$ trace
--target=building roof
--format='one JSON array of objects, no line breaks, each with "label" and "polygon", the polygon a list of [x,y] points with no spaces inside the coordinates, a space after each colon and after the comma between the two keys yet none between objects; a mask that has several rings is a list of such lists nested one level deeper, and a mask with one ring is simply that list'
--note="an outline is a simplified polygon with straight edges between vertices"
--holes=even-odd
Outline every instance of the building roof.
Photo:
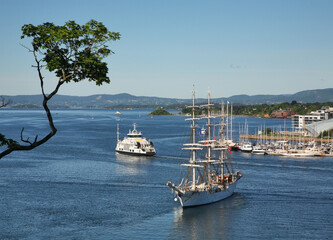
[{"label": "building roof", "polygon": [[321,132],[331,130],[329,129],[333,129],[333,119],[328,119],[330,120],[325,120],[317,122],[311,124],[305,125],[305,129],[309,131],[313,136],[319,136]]}]

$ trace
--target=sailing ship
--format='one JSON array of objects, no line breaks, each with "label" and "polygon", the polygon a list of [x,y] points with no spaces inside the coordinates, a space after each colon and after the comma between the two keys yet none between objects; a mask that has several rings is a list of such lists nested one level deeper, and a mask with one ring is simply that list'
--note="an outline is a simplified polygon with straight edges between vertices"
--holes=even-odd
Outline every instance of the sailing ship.
[{"label": "sailing ship", "polygon": [[119,139],[119,125],[117,125],[117,142],[116,149],[115,147],[116,152],[121,153],[133,155],[139,155],[152,156],[156,154],[156,151],[154,147],[153,143],[150,139],[148,140],[147,141],[145,137],[142,137],[142,133],[138,131],[137,132],[136,125],[134,122],[133,126],[133,130],[129,130],[129,132],[126,137],[122,140]]},{"label": "sailing ship", "polygon": [[[203,106],[207,107],[207,116],[203,118],[207,118],[206,135],[206,140],[196,142],[196,120],[200,120],[194,114],[195,110],[198,106],[195,105],[195,92],[193,89],[192,98],[192,106],[188,106],[192,109],[192,118],[186,120],[191,120],[191,142],[184,145],[183,150],[190,150],[190,155],[189,162],[181,165],[188,169],[186,177],[182,179],[181,183],[178,186],[168,180],[167,185],[175,195],[175,200],[179,201],[182,207],[192,207],[216,202],[226,198],[232,195],[236,187],[238,180],[243,176],[239,171],[235,172],[232,165],[230,154],[231,151],[224,137],[225,132],[223,127],[225,127],[223,111],[220,117],[220,136],[219,141],[211,137],[211,118],[215,118],[210,113],[210,94],[208,94],[208,104]],[[205,153],[201,159],[200,157],[200,153]]]}]

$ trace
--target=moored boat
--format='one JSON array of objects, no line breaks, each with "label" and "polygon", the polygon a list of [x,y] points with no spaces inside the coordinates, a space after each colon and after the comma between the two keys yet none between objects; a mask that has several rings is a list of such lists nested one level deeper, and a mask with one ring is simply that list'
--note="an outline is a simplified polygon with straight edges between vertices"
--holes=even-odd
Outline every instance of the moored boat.
[{"label": "moored boat", "polygon": [[242,152],[244,152],[251,153],[253,149],[252,144],[250,143],[244,143],[239,146],[241,147],[239,147]]},{"label": "moored boat", "polygon": [[264,155],[266,154],[266,150],[264,149],[259,145],[259,146],[257,145],[255,146],[253,146],[252,153],[253,154],[260,155]]}]

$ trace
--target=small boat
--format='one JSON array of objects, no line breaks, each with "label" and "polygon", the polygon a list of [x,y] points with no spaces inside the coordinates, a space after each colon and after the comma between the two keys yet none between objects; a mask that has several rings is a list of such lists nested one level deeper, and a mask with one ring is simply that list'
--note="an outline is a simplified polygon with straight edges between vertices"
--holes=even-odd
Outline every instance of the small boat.
[{"label": "small boat", "polygon": [[122,115],[122,113],[118,111],[117,112],[116,110],[115,115]]},{"label": "small boat", "polygon": [[243,152],[246,152],[251,153],[253,149],[252,144],[250,143],[244,143],[240,146],[240,150]]},{"label": "small boat", "polygon": [[122,140],[119,139],[119,125],[117,125],[117,144],[115,150],[119,153],[134,155],[139,155],[152,156],[156,154],[156,152],[152,141],[150,140],[147,141],[146,138],[142,137],[142,133],[137,131],[136,129],[136,125],[134,122],[133,126],[133,130],[129,130],[129,132],[126,137]]},{"label": "small boat", "polygon": [[226,140],[227,144],[232,151],[236,151],[240,150],[240,148],[238,144],[239,143],[236,143],[231,140],[227,140],[227,142]]},{"label": "small boat", "polygon": [[312,150],[304,150],[290,149],[292,150],[288,150],[287,153],[282,154],[282,156],[294,157],[298,158],[315,157],[322,157],[323,153],[318,151]]},{"label": "small boat", "polygon": [[261,155],[265,155],[266,153],[266,151],[260,146],[253,146],[252,153],[252,154]]},{"label": "small boat", "polygon": [[226,124],[224,122],[223,114],[222,112],[220,123],[221,128],[220,135],[220,139],[217,140],[211,136],[211,127],[210,118],[214,118],[210,114],[210,95],[208,99],[207,110],[208,115],[203,118],[207,118],[206,139],[198,142],[196,140],[196,121],[197,119],[194,114],[196,107],[194,103],[194,89],[193,92],[193,105],[191,106],[192,110],[192,118],[186,119],[191,121],[191,142],[183,145],[182,150],[190,150],[190,155],[189,162],[181,165],[188,168],[186,176],[178,186],[168,180],[167,185],[175,195],[174,201],[179,201],[183,208],[189,207],[193,207],[201,205],[208,204],[222,200],[232,195],[236,187],[238,180],[243,176],[239,171],[235,171],[231,162],[231,150],[225,142],[223,128]]}]

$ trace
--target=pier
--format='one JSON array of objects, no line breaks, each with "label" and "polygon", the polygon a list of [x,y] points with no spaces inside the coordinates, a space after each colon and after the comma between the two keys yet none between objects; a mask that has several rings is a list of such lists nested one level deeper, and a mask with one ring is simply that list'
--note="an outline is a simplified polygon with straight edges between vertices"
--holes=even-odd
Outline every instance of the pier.
[{"label": "pier", "polygon": [[325,139],[310,137],[305,137],[293,136],[295,137],[288,135],[290,136],[273,136],[255,135],[240,135],[239,138],[242,139],[251,139],[266,140],[285,141],[298,141],[303,142],[314,141],[318,142],[329,143],[333,141],[332,139]]}]

